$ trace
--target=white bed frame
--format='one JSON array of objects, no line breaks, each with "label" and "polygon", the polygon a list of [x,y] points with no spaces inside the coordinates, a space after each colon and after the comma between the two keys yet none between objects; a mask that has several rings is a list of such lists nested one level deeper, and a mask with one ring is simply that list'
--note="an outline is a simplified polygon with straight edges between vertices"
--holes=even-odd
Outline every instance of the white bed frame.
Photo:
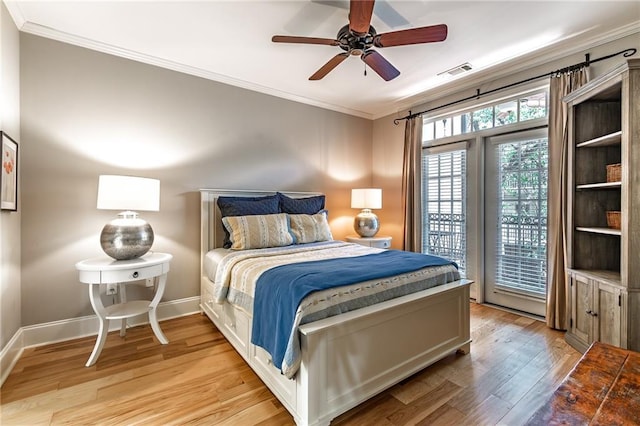
[{"label": "white bed frame", "polygon": [[[298,425],[328,425],[332,419],[455,351],[466,353],[470,352],[469,280],[461,280],[357,310],[301,326],[302,364],[294,380],[287,379],[272,365],[269,355],[261,348],[250,344],[251,318],[231,305],[214,303],[212,296],[212,284],[201,267],[201,309],[206,314],[291,414]],[[216,205],[217,196],[265,196],[276,192],[201,189],[201,202],[202,258],[209,250],[222,246],[223,233],[220,212]],[[313,196],[319,193],[282,192],[291,197]]]}]

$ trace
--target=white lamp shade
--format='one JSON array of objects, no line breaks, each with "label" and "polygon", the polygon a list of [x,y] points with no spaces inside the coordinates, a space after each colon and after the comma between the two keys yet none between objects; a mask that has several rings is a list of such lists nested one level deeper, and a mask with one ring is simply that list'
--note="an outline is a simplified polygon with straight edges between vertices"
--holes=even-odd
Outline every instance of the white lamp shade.
[{"label": "white lamp shade", "polygon": [[160,180],[154,179],[128,176],[108,175],[100,175],[99,179],[97,203],[97,209],[118,210],[145,211],[159,211],[160,195]]},{"label": "white lamp shade", "polygon": [[378,188],[362,188],[360,189],[352,189],[351,202],[351,208],[370,209],[382,209],[382,190]]}]

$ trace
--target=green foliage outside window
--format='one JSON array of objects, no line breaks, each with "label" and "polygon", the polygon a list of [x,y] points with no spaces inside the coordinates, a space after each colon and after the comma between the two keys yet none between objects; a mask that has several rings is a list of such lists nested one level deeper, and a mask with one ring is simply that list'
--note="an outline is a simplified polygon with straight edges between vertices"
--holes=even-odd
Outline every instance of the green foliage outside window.
[{"label": "green foliage outside window", "polygon": [[472,111],[425,121],[423,125],[423,141],[431,141],[456,135],[465,134],[539,118],[547,117],[547,91],[541,91],[523,97],[515,98],[491,105]]}]

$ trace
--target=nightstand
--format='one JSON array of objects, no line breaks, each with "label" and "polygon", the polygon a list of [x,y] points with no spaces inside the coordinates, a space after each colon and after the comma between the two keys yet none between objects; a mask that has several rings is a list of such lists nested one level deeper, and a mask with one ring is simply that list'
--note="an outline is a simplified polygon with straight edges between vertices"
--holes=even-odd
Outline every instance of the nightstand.
[{"label": "nightstand", "polygon": [[[99,333],[93,350],[86,364],[87,367],[93,365],[97,360],[104,346],[108,332],[109,320],[122,320],[120,336],[124,336],[126,332],[126,320],[137,315],[148,313],[150,325],[155,335],[162,344],[168,344],[168,340],[161,330],[157,320],[156,309],[163,295],[172,255],[163,253],[149,253],[139,258],[130,260],[116,260],[107,256],[95,257],[78,262],[75,266],[79,273],[79,281],[90,286],[89,292],[91,304],[99,320]],[[126,301],[126,284],[146,279],[148,286],[155,285],[156,289],[152,301],[144,300]],[[100,284],[118,284],[119,290],[119,303],[105,307],[100,296]]]},{"label": "nightstand", "polygon": [[390,248],[391,244],[392,237],[390,236],[361,237],[353,235],[354,236],[347,236],[346,238],[347,242],[355,243],[360,245],[378,248]]}]

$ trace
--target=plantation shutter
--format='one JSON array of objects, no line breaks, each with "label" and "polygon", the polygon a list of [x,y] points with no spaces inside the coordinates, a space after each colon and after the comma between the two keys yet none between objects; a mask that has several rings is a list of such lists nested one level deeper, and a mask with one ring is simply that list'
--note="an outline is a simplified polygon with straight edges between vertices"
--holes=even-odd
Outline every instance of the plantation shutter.
[{"label": "plantation shutter", "polygon": [[467,142],[462,142],[423,149],[422,163],[423,183],[423,232],[422,239],[423,243],[422,252],[443,257],[455,261],[458,265],[463,276],[466,265],[466,181]]}]

